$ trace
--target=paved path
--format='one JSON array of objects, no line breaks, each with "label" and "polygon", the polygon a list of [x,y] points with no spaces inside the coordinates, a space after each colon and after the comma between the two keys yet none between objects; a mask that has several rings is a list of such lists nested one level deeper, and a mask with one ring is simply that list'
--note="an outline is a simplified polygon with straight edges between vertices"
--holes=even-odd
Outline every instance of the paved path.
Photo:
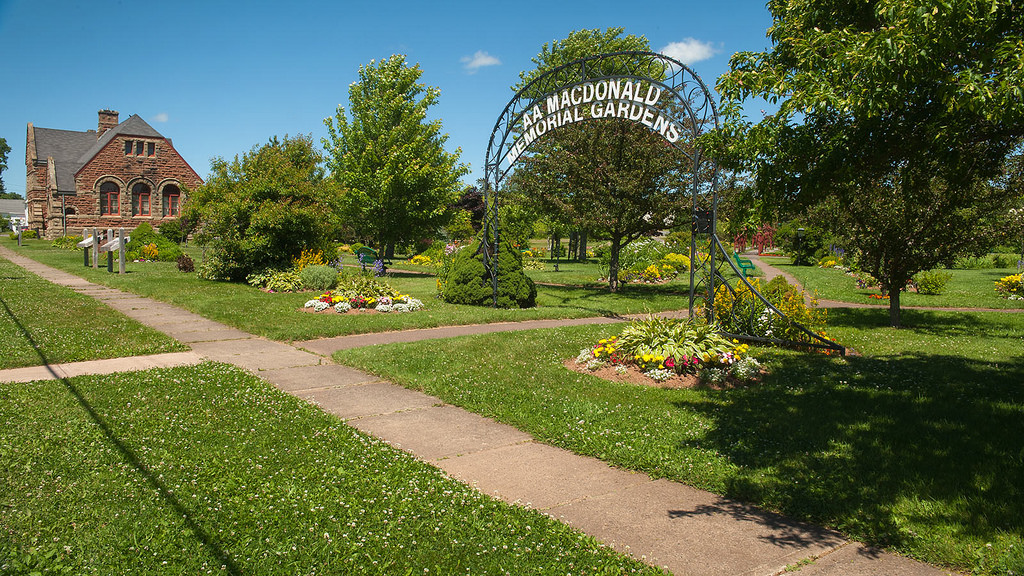
[{"label": "paved path", "polygon": [[[316,404],[364,432],[375,435],[487,493],[508,501],[532,507],[582,530],[617,549],[684,576],[780,575],[790,565],[805,564],[798,574],[816,576],[886,574],[937,576],[948,573],[915,561],[873,550],[843,539],[839,534],[669,481],[611,467],[600,461],[536,442],[526,433],[353,369],[332,364],[329,358],[309,350],[329,351],[358,342],[395,342],[432,336],[449,336],[523,327],[509,324],[392,333],[300,343],[303,349],[253,336],[176,307],[100,286],[32,261],[0,246],[0,255],[51,281],[95,297],[140,322],[190,344],[192,353],[126,359],[142,368],[146,363],[189,364],[202,358],[234,364],[253,373],[286,392]],[[39,370],[56,378],[118,366],[120,360],[45,367]],[[538,327],[582,321],[539,321]],[[1,382],[16,371],[0,371]]]}]

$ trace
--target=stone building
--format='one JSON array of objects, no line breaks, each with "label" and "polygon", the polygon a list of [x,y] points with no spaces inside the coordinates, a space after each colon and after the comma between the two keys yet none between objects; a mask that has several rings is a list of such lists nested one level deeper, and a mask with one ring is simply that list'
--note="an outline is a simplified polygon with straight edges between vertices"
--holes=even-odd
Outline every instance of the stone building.
[{"label": "stone building", "polygon": [[155,228],[167,221],[178,217],[184,196],[182,190],[199,186],[204,182],[175,149],[169,139],[163,136],[136,114],[119,123],[117,111],[101,110],[98,114],[98,129],[84,132],[34,127],[30,122],[27,127],[26,158],[26,182],[27,226],[47,238],[81,234],[84,228],[123,228],[130,230],[147,221]]}]

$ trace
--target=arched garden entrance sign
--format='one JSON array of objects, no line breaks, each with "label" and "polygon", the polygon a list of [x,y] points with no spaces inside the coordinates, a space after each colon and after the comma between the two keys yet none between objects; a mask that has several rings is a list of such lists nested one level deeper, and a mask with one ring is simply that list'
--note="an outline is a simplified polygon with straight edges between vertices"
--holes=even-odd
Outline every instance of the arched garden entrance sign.
[{"label": "arched garden entrance sign", "polygon": [[[787,333],[800,335],[799,345],[845,352],[844,348],[790,320],[758,292],[737,267],[717,237],[718,169],[713,159],[703,153],[698,138],[718,127],[718,116],[711,94],[702,80],[683,64],[665,55],[638,50],[595,55],[569,62],[540,75],[523,87],[507,104],[492,130],[485,157],[485,219],[481,245],[485,268],[489,271],[495,304],[498,296],[499,198],[503,183],[532,144],[551,132],[577,123],[614,119],[642,124],[682,154],[688,191],[692,201],[692,227],[689,308],[690,316],[701,304],[708,320],[728,319],[732,330],[725,335],[762,342],[795,343],[795,339],[776,338],[771,327],[782,321],[790,328]],[[727,265],[741,281],[734,288],[724,277]]]}]

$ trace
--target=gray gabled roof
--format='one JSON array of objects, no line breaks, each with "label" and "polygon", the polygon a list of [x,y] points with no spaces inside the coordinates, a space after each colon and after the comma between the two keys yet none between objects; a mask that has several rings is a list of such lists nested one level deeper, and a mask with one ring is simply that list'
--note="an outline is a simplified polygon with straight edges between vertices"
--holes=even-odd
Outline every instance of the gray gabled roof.
[{"label": "gray gabled roof", "polygon": [[26,207],[25,200],[21,199],[0,199],[0,215],[7,216],[13,216],[24,217],[26,214]]},{"label": "gray gabled roof", "polygon": [[163,138],[163,136],[137,115],[133,115],[115,127],[108,130],[97,139],[96,132],[91,130],[83,132],[42,128],[35,128],[36,157],[42,160],[52,156],[54,160],[57,179],[57,190],[61,192],[76,192],[74,175],[87,163],[107,144],[118,135],[126,135],[153,138]]},{"label": "gray gabled roof", "polygon": [[53,157],[56,170],[58,191],[75,192],[74,172],[80,167],[79,160],[84,152],[96,143],[96,131],[83,132],[42,128],[34,128],[36,151],[36,157],[40,160],[45,162],[48,157]]}]

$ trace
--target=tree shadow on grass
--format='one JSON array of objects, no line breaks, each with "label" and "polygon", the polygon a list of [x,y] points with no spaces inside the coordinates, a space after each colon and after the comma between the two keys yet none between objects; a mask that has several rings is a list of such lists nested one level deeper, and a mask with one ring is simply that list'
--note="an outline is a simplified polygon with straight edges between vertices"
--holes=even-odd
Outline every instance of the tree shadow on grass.
[{"label": "tree shadow on grass", "polygon": [[45,353],[35,340],[31,333],[21,322],[3,297],[0,297],[0,304],[22,335],[31,345],[38,355],[43,364],[55,379],[60,381],[109,442],[129,465],[156,491],[177,516],[181,517],[192,533],[214,558],[223,565],[226,573],[232,575],[238,575],[242,573],[228,552],[201,526],[193,518],[193,513],[167,487],[141,458],[133,448],[116,434],[110,425],[95,408],[72,380],[61,376],[54,370]]},{"label": "tree shadow on grass", "polygon": [[953,356],[923,353],[888,359],[850,358],[845,363],[809,355],[781,355],[762,385],[711,394],[714,402],[677,402],[678,407],[707,415],[716,424],[702,438],[683,445],[715,450],[742,468],[726,481],[728,496],[769,506],[789,515],[832,526],[874,545],[900,547],[917,536],[912,530],[929,525],[932,535],[949,534],[956,539],[968,537],[980,542],[995,541],[999,533],[1021,534],[1024,505],[1024,356],[999,366]]}]

